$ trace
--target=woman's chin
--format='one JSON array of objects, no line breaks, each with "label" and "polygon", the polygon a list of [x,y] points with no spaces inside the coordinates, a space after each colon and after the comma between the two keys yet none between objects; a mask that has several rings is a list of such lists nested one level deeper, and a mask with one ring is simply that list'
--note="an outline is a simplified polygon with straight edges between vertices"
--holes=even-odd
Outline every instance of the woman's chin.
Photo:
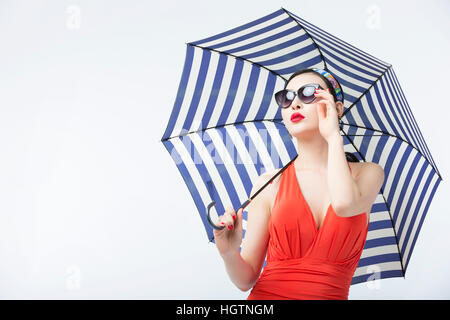
[{"label": "woman's chin", "polygon": [[289,134],[293,137],[302,139],[303,138],[307,138],[315,135],[318,134],[317,130],[312,130],[306,129],[302,128],[304,129],[291,130]]}]

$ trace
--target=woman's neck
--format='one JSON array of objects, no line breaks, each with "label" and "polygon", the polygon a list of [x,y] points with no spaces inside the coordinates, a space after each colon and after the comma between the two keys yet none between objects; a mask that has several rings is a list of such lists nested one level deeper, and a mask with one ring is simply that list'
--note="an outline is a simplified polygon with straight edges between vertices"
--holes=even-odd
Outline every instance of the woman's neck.
[{"label": "woman's neck", "polygon": [[298,156],[295,160],[295,167],[298,169],[310,169],[315,170],[326,171],[328,166],[328,142],[319,134],[315,134],[309,137],[305,137],[297,138]]}]

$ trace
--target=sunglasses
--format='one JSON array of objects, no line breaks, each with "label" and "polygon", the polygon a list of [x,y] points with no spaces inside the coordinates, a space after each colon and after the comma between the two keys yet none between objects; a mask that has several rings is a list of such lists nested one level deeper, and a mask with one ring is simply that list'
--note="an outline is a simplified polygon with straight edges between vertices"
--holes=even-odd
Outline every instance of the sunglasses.
[{"label": "sunglasses", "polygon": [[318,84],[308,84],[301,87],[296,91],[285,89],[275,93],[275,99],[280,108],[285,108],[289,107],[297,95],[301,101],[306,104],[312,103],[316,98],[314,94],[317,88],[324,89]]}]

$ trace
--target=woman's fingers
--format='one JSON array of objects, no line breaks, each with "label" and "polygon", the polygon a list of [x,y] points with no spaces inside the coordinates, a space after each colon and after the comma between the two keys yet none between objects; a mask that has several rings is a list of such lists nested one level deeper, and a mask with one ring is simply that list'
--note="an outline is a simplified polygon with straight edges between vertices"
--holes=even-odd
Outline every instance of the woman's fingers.
[{"label": "woman's fingers", "polygon": [[231,230],[232,230],[235,228],[236,214],[232,206],[228,206],[230,207],[227,207],[225,213],[221,216],[219,216],[219,226],[223,226],[228,229]]},{"label": "woman's fingers", "polygon": [[237,213],[235,211],[232,206],[228,206],[230,207],[227,207],[225,212],[223,215],[219,216],[217,224],[218,226],[222,226],[225,228],[221,230],[213,230],[214,235],[220,235],[229,231],[240,230],[242,230],[243,222],[243,208],[240,208]]},{"label": "woman's fingers", "polygon": [[242,228],[243,212],[243,208],[240,208],[237,212],[235,222],[234,220],[234,224],[235,228]]},{"label": "woman's fingers", "polygon": [[229,229],[229,230],[233,230],[234,226],[234,221],[236,220],[232,217],[235,217],[235,213],[233,207],[229,206],[223,216],[224,216],[225,227]]}]

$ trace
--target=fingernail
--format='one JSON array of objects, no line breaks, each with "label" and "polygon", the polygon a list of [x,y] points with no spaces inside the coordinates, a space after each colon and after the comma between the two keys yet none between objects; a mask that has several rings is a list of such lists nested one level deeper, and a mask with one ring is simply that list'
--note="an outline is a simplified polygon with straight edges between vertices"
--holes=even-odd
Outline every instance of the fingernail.
[{"label": "fingernail", "polygon": [[233,218],[234,221],[236,218],[236,216],[232,216]]},{"label": "fingernail", "polygon": [[224,225],[224,222],[221,222],[222,225]]},{"label": "fingernail", "polygon": [[232,230],[233,229],[233,225],[229,225],[231,226],[228,226],[229,230]]}]

